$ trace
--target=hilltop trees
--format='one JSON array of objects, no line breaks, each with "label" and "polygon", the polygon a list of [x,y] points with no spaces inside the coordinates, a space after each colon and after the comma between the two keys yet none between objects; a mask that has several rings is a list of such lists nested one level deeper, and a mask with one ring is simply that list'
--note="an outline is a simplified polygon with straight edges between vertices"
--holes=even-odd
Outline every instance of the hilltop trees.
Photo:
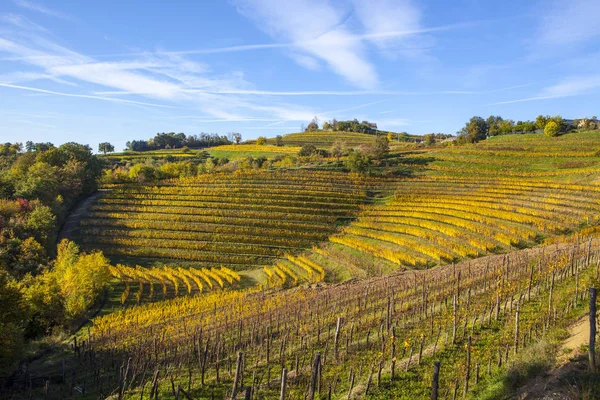
[{"label": "hilltop trees", "polygon": [[461,130],[459,134],[463,141],[469,143],[475,143],[481,140],[486,140],[488,133],[488,125],[484,119],[477,116],[473,116],[465,125]]},{"label": "hilltop trees", "polygon": [[308,125],[305,130],[307,132],[311,132],[319,130],[319,121],[317,117],[315,116],[311,122]]},{"label": "hilltop trees", "polygon": [[[367,121],[363,121],[359,122],[357,119],[344,121],[339,121],[335,119],[331,119],[333,120],[324,122],[322,128],[323,131],[331,131],[354,132],[370,134],[378,134],[377,125],[378,124]],[[319,131],[319,121],[316,116],[304,130],[305,132]]]},{"label": "hilltop trees", "polygon": [[98,151],[103,153],[105,156],[107,153],[111,153],[115,151],[114,146],[108,142],[102,142],[104,143],[99,143],[98,150]]},{"label": "hilltop trees", "polygon": [[[472,117],[458,133],[459,134],[458,143],[475,143],[488,137],[500,135],[522,133],[531,133],[537,130],[544,130],[548,123],[552,121],[558,126],[560,132],[570,129],[571,125],[566,123],[562,117],[557,115],[553,117],[541,115],[538,116],[535,121],[516,121],[509,119],[504,119],[501,117],[492,115],[485,120],[477,116]],[[553,132],[556,128],[553,125],[549,130]]]},{"label": "hilltop trees", "polygon": [[[133,151],[146,151],[164,149],[172,149],[181,148],[185,146],[192,148],[199,148],[227,144],[232,144],[231,140],[226,136],[222,136],[217,134],[212,134],[202,133],[199,135],[191,135],[187,136],[183,133],[177,133],[172,132],[168,133],[158,133],[152,138],[148,140],[135,140],[126,142],[126,149]],[[241,140],[241,135],[238,133],[233,133],[229,135],[238,144]]]}]

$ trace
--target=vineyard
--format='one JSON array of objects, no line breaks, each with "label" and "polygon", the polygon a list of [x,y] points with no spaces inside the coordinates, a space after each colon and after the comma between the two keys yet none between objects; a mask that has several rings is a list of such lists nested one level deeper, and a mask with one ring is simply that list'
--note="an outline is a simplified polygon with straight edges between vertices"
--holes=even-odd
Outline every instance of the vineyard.
[{"label": "vineyard", "polygon": [[416,162],[430,160],[426,164],[422,164],[421,168],[428,173],[472,176],[476,171],[478,175],[507,177],[507,176],[533,178],[566,179],[575,178],[577,182],[588,177],[596,177],[600,169],[600,131],[572,133],[555,138],[549,138],[539,134],[511,135],[494,137],[474,145],[455,147],[449,147],[442,150],[423,152],[413,156]]},{"label": "vineyard", "polygon": [[367,190],[378,183],[375,179],[333,173],[302,171],[284,173],[274,172],[204,175],[191,179],[169,181],[156,185],[113,186],[92,206],[81,224],[81,241],[86,248],[100,249],[106,254],[122,264],[137,265],[149,265],[166,261],[201,267],[225,266],[237,271],[262,268],[274,264],[279,260],[298,277],[310,275],[302,266],[292,266],[286,258],[323,240],[338,230],[338,225],[353,218],[368,200]]},{"label": "vineyard", "polygon": [[140,398],[251,398],[255,399],[430,398],[434,361],[440,361],[439,398],[500,398],[512,390],[497,385],[500,377],[545,343],[556,339],[583,313],[588,287],[597,285],[600,268],[600,240],[585,236],[597,233],[600,217],[600,183],[597,172],[600,135],[576,133],[550,139],[536,135],[503,136],[472,145],[421,150],[393,149],[389,157],[411,168],[412,176],[391,178],[307,169],[222,172],[147,184],[108,185],[80,222],[79,242],[85,250],[98,249],[111,258],[114,285],[110,311],[94,318],[89,329],[78,332],[50,398],[89,393],[89,397]]},{"label": "vineyard", "polygon": [[442,360],[438,392],[447,396],[457,392],[478,399],[480,390],[539,340],[572,322],[582,311],[588,285],[599,276],[600,241],[585,240],[578,243],[548,246],[424,271],[407,272],[345,285],[286,291],[274,295],[255,290],[235,291],[179,298],[122,310],[94,320],[94,328],[81,340],[73,343],[74,355],[65,368],[72,372],[54,392],[67,394],[75,388],[104,396],[111,395],[126,398],[236,398],[250,395],[254,398],[280,398],[280,392],[286,392],[285,398],[426,398],[430,395],[433,360]]},{"label": "vineyard", "polygon": [[367,254],[406,268],[421,268],[450,263],[466,258],[475,258],[485,254],[503,252],[515,247],[519,248],[530,247],[541,242],[545,239],[570,232],[581,224],[594,224],[599,220],[600,205],[597,200],[600,186],[561,184],[544,181],[528,181],[509,179],[471,179],[443,177],[430,177],[396,183],[396,194],[393,199],[385,204],[372,206],[362,212],[358,220],[353,222],[340,233],[329,237],[330,244],[308,256],[328,267],[335,264],[340,253],[352,250]]},{"label": "vineyard", "polygon": [[[375,140],[375,136],[367,134],[351,132],[339,132],[318,131],[314,132],[307,132],[287,134],[283,136],[283,143],[287,146],[301,146],[305,144],[312,144],[321,148],[329,148],[336,141],[340,141],[349,147],[358,147],[363,144],[372,144]],[[270,139],[268,143],[274,143],[274,140]]]}]

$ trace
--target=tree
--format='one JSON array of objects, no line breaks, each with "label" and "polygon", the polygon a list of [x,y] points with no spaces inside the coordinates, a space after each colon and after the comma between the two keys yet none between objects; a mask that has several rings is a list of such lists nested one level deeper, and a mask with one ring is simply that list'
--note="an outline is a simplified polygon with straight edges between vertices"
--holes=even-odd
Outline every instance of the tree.
[{"label": "tree", "polygon": [[539,130],[544,130],[547,122],[550,120],[550,116],[549,115],[543,116],[544,115],[539,115],[536,117],[535,124],[536,128]]},{"label": "tree", "polygon": [[311,122],[310,122],[306,128],[306,131],[310,132],[319,130],[319,124],[318,126],[319,121],[317,117],[315,116]]},{"label": "tree", "polygon": [[242,139],[242,135],[239,133],[233,133],[233,137],[236,144],[239,144],[240,143]]},{"label": "tree", "polygon": [[427,146],[431,146],[431,145],[435,144],[435,135],[432,133],[428,134],[427,133],[424,137],[424,141]]},{"label": "tree", "polygon": [[23,349],[23,335],[22,322],[26,317],[26,311],[23,306],[22,297],[18,286],[15,282],[11,280],[7,272],[0,270],[0,308],[2,314],[2,318],[0,324],[0,355],[0,375],[7,376],[12,372],[19,357]]},{"label": "tree", "polygon": [[259,145],[266,145],[267,143],[267,138],[263,136],[259,136],[256,141],[256,144]]},{"label": "tree", "polygon": [[382,136],[378,136],[375,141],[375,143],[373,147],[373,156],[377,159],[381,159],[385,157],[389,152],[389,144],[387,138],[387,137]]},{"label": "tree", "polygon": [[371,160],[369,156],[361,151],[354,151],[346,158],[345,162],[345,166],[352,172],[358,172],[363,173],[368,171],[371,165]]},{"label": "tree", "polygon": [[317,152],[317,148],[314,145],[310,144],[304,144],[301,148],[298,153],[298,156],[304,157],[308,157],[311,156]]},{"label": "tree", "polygon": [[545,135],[549,137],[555,137],[559,135],[561,129],[558,123],[557,122],[552,120],[553,121],[548,121],[545,126],[544,131]]},{"label": "tree", "polygon": [[108,142],[102,142],[104,143],[99,143],[98,151],[103,153],[105,156],[107,153],[111,153],[115,151],[114,148],[114,146]]},{"label": "tree", "polygon": [[283,137],[281,135],[277,135],[275,139],[275,145],[280,147],[285,145],[284,144]]},{"label": "tree", "polygon": [[486,140],[488,132],[488,127],[486,121],[482,118],[477,116],[473,116],[469,121],[462,129],[460,133],[466,142],[475,143],[481,140]]},{"label": "tree", "polygon": [[334,141],[330,149],[330,152],[332,156],[337,158],[338,161],[343,154],[346,146],[344,142],[340,140],[335,140],[337,141]]},{"label": "tree", "polygon": [[502,130],[501,128],[503,121],[504,121],[502,117],[498,116],[491,116],[487,118],[486,123],[488,127],[488,132],[489,136],[496,136],[502,134]]}]

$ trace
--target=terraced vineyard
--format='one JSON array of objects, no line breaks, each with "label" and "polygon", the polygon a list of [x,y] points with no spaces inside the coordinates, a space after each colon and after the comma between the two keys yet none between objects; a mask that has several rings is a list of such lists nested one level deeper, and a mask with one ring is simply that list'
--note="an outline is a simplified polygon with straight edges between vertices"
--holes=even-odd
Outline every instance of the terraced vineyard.
[{"label": "terraced vineyard", "polygon": [[188,152],[184,152],[180,150],[156,150],[154,151],[146,151],[140,152],[128,151],[120,153],[109,154],[101,156],[102,158],[113,162],[120,161],[136,161],[150,159],[158,160],[168,158],[175,158],[179,160],[195,159],[204,160],[209,156],[207,152],[200,150],[193,150]]},{"label": "terraced vineyard", "polygon": [[[474,258],[490,252],[506,251],[513,247],[528,247],[540,242],[546,237],[567,233],[582,224],[594,224],[600,219],[599,186],[566,184],[540,181],[517,181],[509,179],[469,179],[436,177],[405,181],[397,184],[397,193],[394,199],[385,205],[372,206],[362,212],[358,221],[345,228],[343,233],[330,237],[334,248],[347,247],[391,262],[405,267],[418,268],[454,262],[463,258]],[[317,257],[329,252],[326,247]]]},{"label": "terraced vineyard", "polygon": [[[314,132],[307,132],[287,134],[283,136],[283,141],[286,146],[301,146],[305,144],[312,144],[321,148],[329,148],[335,141],[339,140],[345,143],[349,147],[358,147],[363,144],[369,144],[375,141],[376,136],[367,134],[351,132],[341,132],[318,131]],[[269,140],[274,143],[274,140]]]},{"label": "terraced vineyard", "polygon": [[[252,290],[183,298],[127,309],[96,319],[92,332],[67,368],[79,368],[71,380],[76,384],[86,380],[106,395],[117,388],[128,398],[176,396],[183,392],[192,398],[241,398],[246,389],[256,398],[278,398],[282,385],[292,397],[325,398],[425,398],[429,396],[433,360],[443,359],[438,391],[451,395],[454,390],[480,399],[479,391],[504,371],[524,350],[573,321],[582,310],[584,292],[578,285],[596,277],[600,243],[586,240],[571,246],[553,246],[534,251],[529,250],[416,273],[406,273],[329,288],[306,288],[269,295]],[[124,364],[118,375],[109,365]],[[94,363],[85,363],[91,349],[94,355]],[[280,378],[284,367],[289,373],[287,381]]]},{"label": "terraced vineyard", "polygon": [[[353,218],[368,200],[367,192],[376,182],[372,179],[333,173],[300,171],[204,175],[192,179],[168,181],[157,185],[114,186],[93,205],[81,224],[81,239],[86,248],[100,249],[120,263],[148,265],[167,261],[202,267],[225,266],[238,270],[262,268],[324,240],[338,229],[338,224]],[[297,273],[301,274],[304,268],[298,268]]]},{"label": "terraced vineyard", "polygon": [[297,146],[285,146],[265,145],[243,144],[239,144],[235,145],[227,145],[217,146],[206,150],[211,156],[219,158],[225,157],[231,160],[252,157],[254,158],[263,157],[270,159],[277,156],[281,156],[296,155],[301,148]]},{"label": "terraced vineyard", "polygon": [[600,172],[600,132],[576,132],[553,138],[549,138],[540,134],[512,135],[494,137],[473,145],[444,148],[446,149],[420,153],[415,156],[415,160],[431,160],[423,165],[423,169],[435,173],[458,175],[472,175],[476,170],[479,175],[490,175],[522,177],[575,177],[579,181],[583,177]]}]

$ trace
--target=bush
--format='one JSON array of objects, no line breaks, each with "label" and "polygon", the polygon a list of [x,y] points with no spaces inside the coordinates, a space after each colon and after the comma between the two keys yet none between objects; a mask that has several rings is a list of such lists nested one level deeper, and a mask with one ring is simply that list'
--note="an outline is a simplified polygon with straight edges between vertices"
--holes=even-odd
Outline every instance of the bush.
[{"label": "bush", "polygon": [[554,121],[549,121],[545,126],[544,131],[545,135],[549,137],[555,137],[559,135],[561,129],[558,123]]},{"label": "bush", "polygon": [[358,172],[363,173],[368,171],[371,165],[371,161],[370,157],[366,154],[360,151],[355,151],[348,156],[345,161],[345,166],[352,172]]},{"label": "bush", "polygon": [[267,143],[267,138],[263,136],[259,136],[256,141],[256,144],[259,145],[266,145]]},{"label": "bush", "polygon": [[317,153],[317,149],[314,145],[310,144],[304,144],[298,153],[298,156],[304,157],[308,157],[316,153]]}]

